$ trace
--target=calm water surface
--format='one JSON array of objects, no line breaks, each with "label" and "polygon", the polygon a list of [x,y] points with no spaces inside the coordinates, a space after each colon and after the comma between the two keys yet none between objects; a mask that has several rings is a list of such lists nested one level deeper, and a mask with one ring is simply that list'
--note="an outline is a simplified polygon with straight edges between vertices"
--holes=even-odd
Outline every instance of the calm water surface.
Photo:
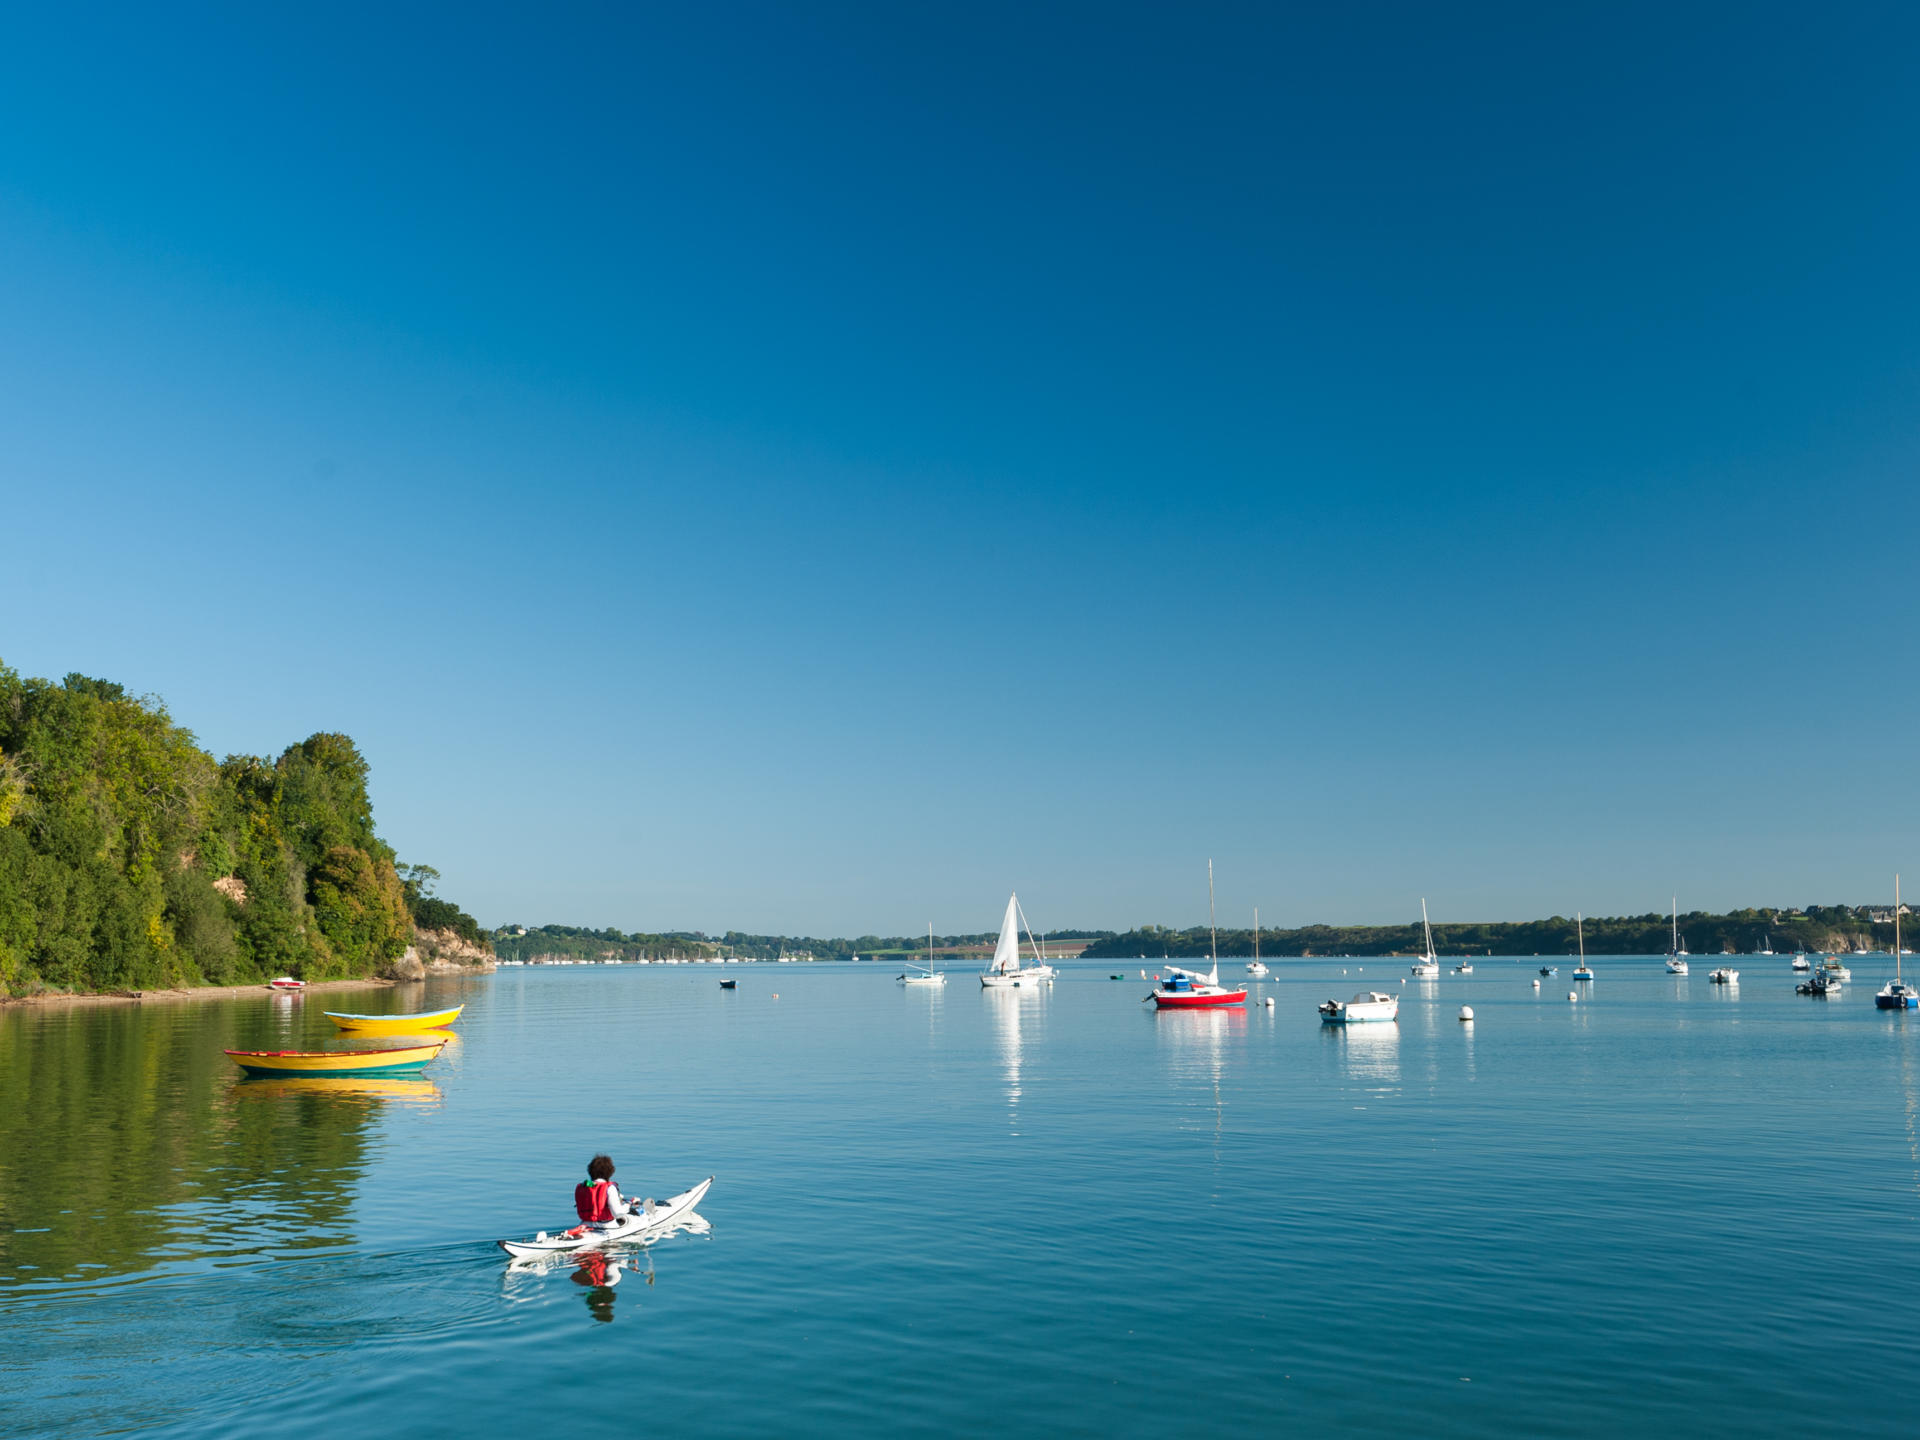
[{"label": "calm water surface", "polygon": [[[538,968],[365,995],[0,1013],[0,1434],[151,1430],[185,1435],[494,1432],[532,1422],[548,1433],[1195,1434],[1264,1430],[1452,1436],[1913,1434],[1920,1262],[1920,1016],[1876,1013],[1877,957],[1835,1003],[1795,997],[1786,959],[1751,958],[1737,992],[1663,974],[1656,960],[1602,959],[1585,1003],[1567,1003],[1569,964],[1533,992],[1534,960],[1481,960],[1474,976],[1401,984],[1391,962],[1282,962],[1245,1012],[1153,1014],[1136,963],[1081,964],[1046,991],[984,992],[964,973],[943,992],[901,988],[881,965],[729,966],[741,989],[722,993],[715,967]],[[343,1093],[240,1079],[220,1049],[332,1042],[322,1002],[397,1011],[465,1000],[460,1037],[418,1083]],[[714,1173],[706,1233],[663,1240],[616,1272],[510,1269],[493,1240],[569,1223],[572,1184],[595,1149],[611,1151],[627,1188],[661,1197]],[[1319,1025],[1314,1003],[1371,984],[1403,991],[1399,1024],[1342,1032]]]}]

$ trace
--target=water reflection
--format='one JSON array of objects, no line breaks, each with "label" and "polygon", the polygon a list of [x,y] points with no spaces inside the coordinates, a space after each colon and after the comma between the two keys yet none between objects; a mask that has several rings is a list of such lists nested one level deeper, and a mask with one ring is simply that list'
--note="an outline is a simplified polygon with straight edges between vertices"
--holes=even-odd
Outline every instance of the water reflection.
[{"label": "water reflection", "polygon": [[1349,1078],[1368,1088],[1382,1092],[1397,1090],[1400,1084],[1399,1048],[1400,1038],[1398,1021],[1322,1025],[1322,1033],[1326,1042],[1339,1047]]},{"label": "water reflection", "polygon": [[388,1100],[415,1103],[440,1101],[441,1093],[433,1082],[421,1079],[339,1076],[301,1076],[293,1077],[243,1079],[233,1087],[229,1098],[235,1101],[278,1100],[305,1095],[364,1100]]},{"label": "water reflection", "polygon": [[272,1046],[287,1016],[264,996],[256,1000],[159,1006],[105,1005],[0,1013],[0,1217],[0,1280],[35,1284],[83,1278],[99,1283],[182,1263],[348,1244],[354,1191],[365,1168],[369,1126],[382,1100],[312,1090],[313,1082],[273,1082],[266,1092],[242,1081],[222,1049]]},{"label": "water reflection", "polygon": [[982,997],[989,1007],[998,1058],[1001,1064],[1006,1091],[1009,1123],[1013,1134],[1018,1135],[1018,1107],[1022,1092],[1023,1024],[1031,1023],[1039,1017],[1045,994],[1044,987],[982,988]]}]

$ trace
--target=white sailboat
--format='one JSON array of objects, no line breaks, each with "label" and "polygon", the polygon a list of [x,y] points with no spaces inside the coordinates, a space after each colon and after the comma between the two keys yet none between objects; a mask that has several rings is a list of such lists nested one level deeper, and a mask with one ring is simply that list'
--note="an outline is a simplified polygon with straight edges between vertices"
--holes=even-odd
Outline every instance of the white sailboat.
[{"label": "white sailboat", "polygon": [[980,976],[981,986],[988,988],[1010,988],[1050,981],[1055,977],[1055,970],[1046,963],[1036,940],[1035,964],[1023,967],[1019,941],[1020,931],[1025,918],[1015,894],[1010,896],[994,955],[986,972]]},{"label": "white sailboat", "polygon": [[1670,950],[1666,958],[1665,967],[1668,973],[1679,975],[1689,974],[1688,953],[1680,945],[1677,932],[1677,895],[1672,901],[1672,937]]},{"label": "white sailboat", "polygon": [[[907,960],[908,972],[897,977],[899,982],[907,985],[942,986],[946,983],[946,973],[935,971],[930,964],[923,966],[917,965]],[[933,949],[933,930],[930,923],[929,929],[928,956],[931,963]]]},{"label": "white sailboat", "polygon": [[1579,954],[1579,963],[1572,977],[1575,981],[1590,981],[1594,979],[1594,974],[1585,960],[1584,947],[1583,916],[1577,911],[1576,919]]},{"label": "white sailboat", "polygon": [[1906,953],[1900,945],[1900,888],[1899,877],[1896,873],[1894,919],[1895,930],[1894,949],[1896,960],[1896,976],[1875,995],[1876,1008],[1905,1010],[1920,1008],[1920,989],[1904,980],[1901,967],[1901,956]]},{"label": "white sailboat", "polygon": [[1258,911],[1257,906],[1254,911],[1254,959],[1246,966],[1249,977],[1266,977],[1269,973],[1269,969],[1261,962],[1259,954],[1259,930]]},{"label": "white sailboat", "polygon": [[1440,969],[1431,934],[1426,901],[1423,896],[1422,902],[1423,928],[1425,936],[1425,954],[1411,966],[1411,974],[1416,977],[1427,978],[1438,978]]}]

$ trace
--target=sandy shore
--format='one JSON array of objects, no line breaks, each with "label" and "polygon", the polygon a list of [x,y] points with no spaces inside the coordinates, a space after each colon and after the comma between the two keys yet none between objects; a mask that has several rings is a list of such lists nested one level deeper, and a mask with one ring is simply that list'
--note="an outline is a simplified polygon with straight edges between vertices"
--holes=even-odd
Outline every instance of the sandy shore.
[{"label": "sandy shore", "polygon": [[[231,986],[203,986],[179,989],[134,990],[93,993],[45,993],[0,999],[0,1006],[56,1007],[233,998],[273,994],[264,983]],[[301,993],[397,988],[395,982],[382,979],[359,979],[309,982]]]}]

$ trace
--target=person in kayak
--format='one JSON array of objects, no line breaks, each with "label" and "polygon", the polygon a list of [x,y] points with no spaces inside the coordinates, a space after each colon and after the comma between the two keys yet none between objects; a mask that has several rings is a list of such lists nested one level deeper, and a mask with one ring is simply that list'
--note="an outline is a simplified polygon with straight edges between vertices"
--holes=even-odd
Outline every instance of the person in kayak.
[{"label": "person in kayak", "polygon": [[611,1228],[625,1219],[637,1208],[643,1208],[643,1213],[651,1214],[653,1201],[632,1202],[622,1195],[613,1181],[615,1165],[608,1155],[598,1154],[591,1159],[587,1168],[588,1179],[576,1185],[576,1210],[583,1224],[601,1228]]}]

